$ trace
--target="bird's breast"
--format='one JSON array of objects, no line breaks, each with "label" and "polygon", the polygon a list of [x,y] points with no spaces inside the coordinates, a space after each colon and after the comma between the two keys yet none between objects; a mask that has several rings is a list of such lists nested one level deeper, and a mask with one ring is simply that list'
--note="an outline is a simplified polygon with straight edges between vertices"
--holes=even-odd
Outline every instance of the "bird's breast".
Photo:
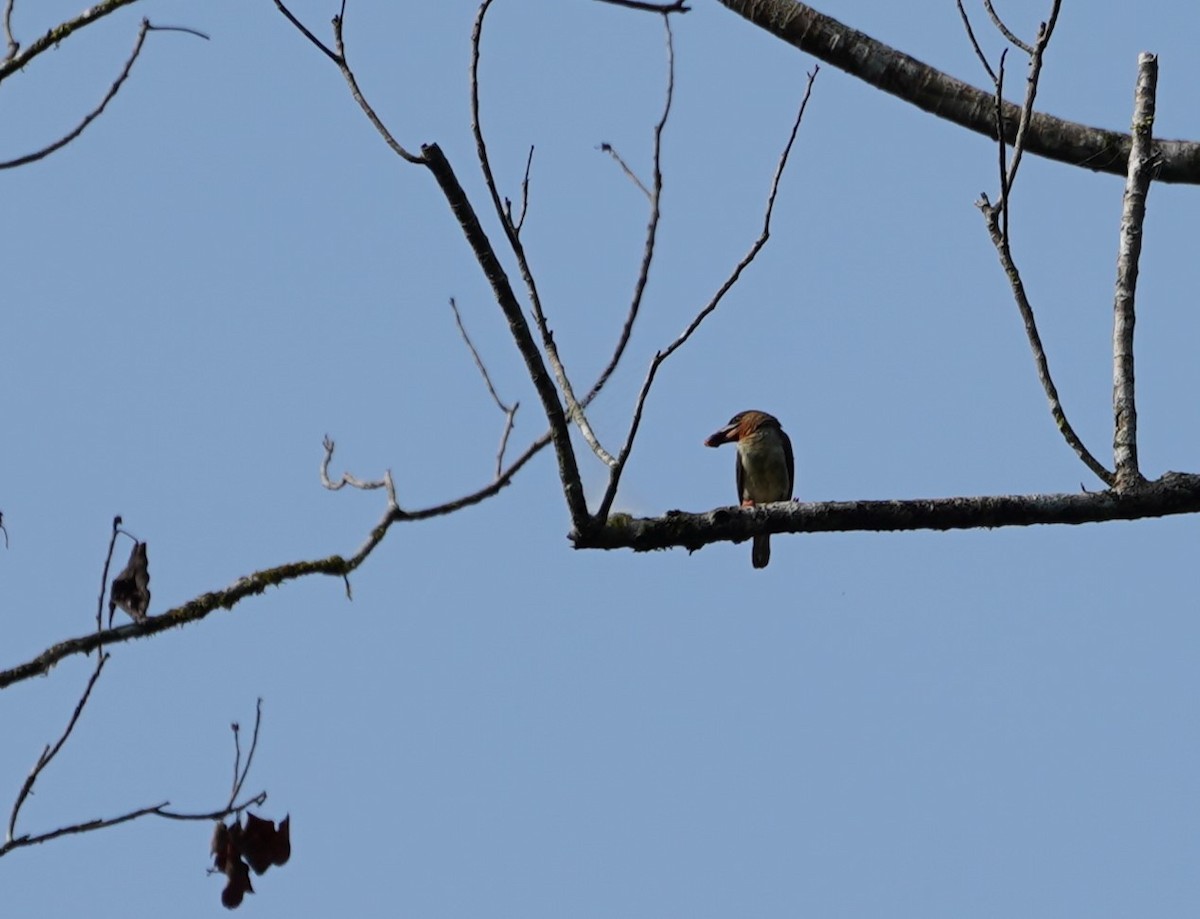
[{"label": "bird's breast", "polygon": [[761,504],[790,499],[792,484],[789,480],[785,451],[780,437],[770,431],[743,438],[738,444],[739,457],[743,472],[742,499]]}]

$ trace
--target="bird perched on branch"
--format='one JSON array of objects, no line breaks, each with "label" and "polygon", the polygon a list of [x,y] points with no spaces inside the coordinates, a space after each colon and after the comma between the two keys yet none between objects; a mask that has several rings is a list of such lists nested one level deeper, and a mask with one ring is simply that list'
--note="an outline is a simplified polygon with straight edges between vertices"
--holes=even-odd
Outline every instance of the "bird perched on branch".
[{"label": "bird perched on branch", "polygon": [[[790,440],[775,417],[762,411],[751,410],[737,413],[727,425],[706,439],[705,446],[717,447],[725,443],[737,444],[736,467],[736,483],[740,504],[745,507],[793,499],[794,457]],[[753,537],[752,562],[754,568],[766,568],[770,558],[770,536],[764,534]]]}]

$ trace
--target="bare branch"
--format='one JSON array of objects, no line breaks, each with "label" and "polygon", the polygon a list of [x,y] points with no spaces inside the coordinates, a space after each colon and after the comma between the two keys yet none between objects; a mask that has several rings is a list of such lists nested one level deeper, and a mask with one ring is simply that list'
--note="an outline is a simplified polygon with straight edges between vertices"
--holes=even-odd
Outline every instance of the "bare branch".
[{"label": "bare branch", "polygon": [[207,41],[212,39],[210,35],[195,28],[184,26],[171,25],[167,26],[161,25],[150,25],[150,31],[161,31],[178,32],[198,37]]},{"label": "bare branch", "polygon": [[661,3],[645,2],[645,0],[598,0],[601,2],[645,12],[661,13],[665,15],[673,13],[685,13],[691,10],[686,4],[686,0],[677,0],[671,3]]},{"label": "bare branch", "polygon": [[60,149],[79,137],[88,126],[103,113],[108,104],[116,95],[128,77],[134,64],[141,52],[148,31],[182,31],[207,39],[206,35],[195,30],[182,27],[158,27],[151,25],[148,19],[143,19],[134,46],[121,71],[99,104],[80,121],[71,131],[52,143],[32,153],[10,160],[0,162],[0,169],[16,168],[42,159]]},{"label": "bare branch", "polygon": [[[488,485],[463,498],[415,513],[405,512],[393,501],[388,512],[350,561],[337,556],[315,563],[303,563],[300,574],[323,573],[344,577],[365,558],[382,539],[392,522],[414,520],[453,512],[486,499],[508,484],[515,473],[548,442],[554,444],[565,496],[574,526],[587,528],[589,517],[567,424],[557,392],[546,374],[545,366],[502,266],[449,162],[436,144],[424,145],[420,157],[409,152],[397,142],[367,102],[346,59],[343,35],[345,2],[341,14],[333,20],[335,52],[325,47],[277,0],[273,0],[282,13],[338,66],[354,98],[389,147],[406,161],[426,166],[438,183],[504,313],[540,399],[550,427],[550,434],[534,442],[507,470]],[[388,487],[389,477],[369,487]],[[323,472],[325,487],[333,487]],[[343,476],[343,484],[353,484],[349,477]],[[513,228],[504,220],[506,234]],[[327,460],[331,453],[331,440],[327,448]]]},{"label": "bare branch", "polygon": [[510,331],[521,354],[548,421],[558,463],[560,479],[574,527],[588,527],[590,521],[564,411],[515,294],[467,196],[445,156],[436,144],[422,146],[423,162],[434,176],[461,228],[509,324]]},{"label": "bare branch", "polygon": [[[1047,22],[1040,24],[1037,41],[1030,53],[1029,73],[1027,79],[1026,97],[1022,106],[1016,134],[1013,144],[1013,155],[1009,165],[1005,187],[1010,190],[1014,183],[1026,145],[1043,63],[1044,54],[1054,30],[1062,0],[1053,0],[1051,14]],[[1006,238],[1008,221],[1007,210],[1007,198],[997,204],[1004,213],[1004,225]]]},{"label": "bare branch", "polygon": [[[655,126],[652,159],[652,189],[650,193],[650,212],[643,250],[643,254],[629,309],[613,354],[584,401],[589,402],[599,393],[617,367],[627,345],[643,299],[655,250],[657,231],[661,215],[660,203],[662,195],[663,177],[661,165],[662,137],[673,104],[675,65],[673,38],[669,17],[663,16],[667,61],[667,72],[664,104],[661,115]],[[610,149],[624,168],[624,162]]]},{"label": "bare branch", "polygon": [[1138,276],[1147,194],[1158,163],[1153,146],[1153,126],[1156,108],[1157,56],[1143,52],[1139,57],[1132,130],[1133,144],[1123,202],[1114,305],[1113,356],[1114,458],[1118,488],[1139,484],[1142,480],[1138,465],[1134,361],[1135,294]]},{"label": "bare branch", "polygon": [[996,134],[1001,205],[997,205],[997,220],[1002,238],[1008,243],[1009,239],[1009,216],[1010,212],[1009,201],[1011,189],[1007,161],[1008,148],[1002,139],[1004,135],[1003,113],[1004,103],[1003,97],[1007,48],[1000,54],[996,84],[995,109],[997,130]]},{"label": "bare branch", "polygon": [[274,0],[275,6],[295,28],[317,48],[340,68],[343,64],[341,57],[321,41],[279,0]]},{"label": "bare branch", "polygon": [[760,235],[707,304],[692,320],[681,335],[664,350],[656,353],[637,398],[629,431],[620,453],[617,464],[612,470],[606,490],[596,515],[598,521],[606,521],[617,492],[620,478],[636,437],[645,403],[657,372],[662,363],[684,344],[715,309],[769,240],[771,220],[780,182],[807,106],[819,67],[815,67],[808,77],[804,93],[789,135],[775,170],[769,193]]},{"label": "bare branch", "polygon": [[15,849],[43,843],[65,836],[104,829],[151,815],[167,819],[183,821],[211,821],[223,819],[252,807],[260,807],[268,798],[264,791],[232,807],[205,813],[188,813],[168,811],[169,802],[137,809],[113,818],[100,818],[66,826],[41,834],[17,837],[0,846],[0,857]]},{"label": "bare branch", "polygon": [[599,150],[610,155],[619,166],[625,174],[649,200],[652,196],[650,191],[616,150],[612,145],[606,142],[602,142],[598,147]]},{"label": "bare branch", "polygon": [[[325,575],[344,579],[361,565],[382,541],[393,523],[414,522],[450,514],[480,503],[501,491],[534,456],[552,442],[551,432],[547,432],[534,441],[489,484],[460,498],[417,510],[404,510],[391,504],[359,548],[350,556],[333,555],[319,559],[288,563],[259,571],[239,579],[227,588],[207,593],[139,623],[133,622],[59,642],[25,663],[0,671],[0,689],[46,673],[65,658],[79,654],[86,654],[100,647],[145,637],[202,620],[217,609],[230,609],[243,600],[290,581],[313,575]],[[326,438],[326,467],[332,454],[333,442]],[[386,487],[386,483],[381,483],[365,487]]]},{"label": "bare branch", "polygon": [[[78,16],[54,27],[19,53],[12,54],[0,63],[0,82],[12,74],[26,67],[33,59],[49,49],[55,47],[84,27],[138,0],[101,0]],[[11,14],[11,2],[6,9],[6,14]]]},{"label": "bare branch", "polygon": [[342,5],[342,13],[332,20],[336,50],[332,50],[317,38],[308,28],[303,25],[280,0],[273,0],[277,8],[298,31],[337,66],[347,83],[354,99],[380,135],[394,152],[410,163],[418,164],[423,162],[421,157],[410,152],[395,139],[366,100],[359,87],[355,76],[346,59],[343,36],[345,1]]},{"label": "bare branch", "polygon": [[741,542],[761,534],[837,532],[886,532],[971,529],[1055,524],[1068,525],[1118,520],[1131,520],[1200,512],[1200,475],[1171,472],[1155,482],[1142,484],[1123,491],[1086,492],[1079,494],[1039,494],[882,501],[821,502],[817,503],[781,502],[751,508],[725,507],[702,513],[671,511],[659,518],[634,518],[626,514],[612,514],[605,524],[586,533],[570,534],[576,549],[632,549],[640,552],[682,547],[690,552],[717,542]]},{"label": "bare branch", "polygon": [[15,4],[15,0],[5,0],[3,15],[3,27],[7,45],[5,60],[11,60],[18,52],[20,48],[19,42],[15,38],[12,28],[12,17]]},{"label": "bare branch", "polygon": [[266,793],[262,792],[238,804],[237,799],[248,775],[257,746],[262,716],[262,700],[258,699],[253,736],[244,767],[240,767],[241,753],[238,741],[238,725],[233,725],[235,741],[234,783],[228,803],[221,809],[205,813],[191,813],[168,811],[169,802],[135,809],[113,818],[103,818],[71,824],[41,834],[16,836],[15,827],[21,807],[31,792],[38,777],[60,751],[76,725],[105,664],[109,658],[109,654],[102,654],[66,728],[56,743],[44,750],[22,787],[10,815],[5,841],[0,847],[0,857],[15,849],[42,843],[64,836],[103,829],[151,815],[176,820],[222,820],[251,806],[258,806],[266,801]]},{"label": "bare branch", "polygon": [[503,459],[508,440],[515,423],[515,415],[520,403],[515,403],[511,408],[500,399],[491,380],[487,369],[469,336],[461,318],[455,299],[451,297],[449,302],[453,312],[456,324],[463,339],[470,351],[477,367],[482,375],[486,386],[496,405],[505,416],[506,420],[497,455],[496,476],[500,476],[503,466]]},{"label": "bare branch", "polygon": [[[716,0],[724,6],[796,48],[943,119],[989,137],[995,132],[990,93],[965,83],[811,8],[796,0]],[[1130,135],[1083,125],[1042,113],[1033,114],[1024,151],[1074,166],[1124,176],[1131,144]],[[1163,162],[1155,181],[1173,183],[1200,184],[1200,142],[1160,139],[1157,144]],[[1013,143],[1020,111],[1016,105],[1005,103],[1005,141]]]},{"label": "bare branch", "polygon": [[[109,582],[108,577],[116,539],[120,531],[122,519],[119,515],[113,518],[110,542],[102,572],[101,588],[99,594],[96,621],[97,632],[102,629],[102,621],[104,600],[109,589]],[[110,612],[109,625],[112,626],[112,616]]]},{"label": "bare branch", "polygon": [[[335,60],[355,100],[381,136],[392,150],[408,162],[416,164],[423,163],[423,158],[411,153],[394,138],[373,109],[367,102],[358,85],[357,80],[347,61],[343,37],[344,19],[340,16],[333,19],[336,53]],[[343,0],[343,11],[346,4]]]},{"label": "bare branch", "polygon": [[478,351],[474,345],[462,321],[455,298],[451,297],[449,301],[458,330],[468,348],[477,367],[494,402],[502,412],[509,413],[510,409],[500,398],[491,380],[490,375]]},{"label": "bare branch", "polygon": [[968,15],[963,4],[962,0],[956,0],[957,7],[968,38],[975,52],[976,56],[993,82],[997,82],[998,78],[996,73],[991,66],[977,40]]},{"label": "bare branch", "polygon": [[1047,357],[1038,331],[1034,314],[1008,243],[1005,239],[998,220],[985,194],[977,203],[984,215],[987,228],[1013,293],[1014,299],[1020,312],[1035,361],[1038,378],[1046,395],[1054,421],[1068,444],[1093,473],[1110,487],[1115,483],[1115,476],[1101,464],[1085,446],[1068,421],[1055,385],[1050,374]]},{"label": "bare branch", "polygon": [[60,751],[76,726],[94,688],[109,657],[108,653],[100,653],[94,670],[63,732],[53,746],[46,746],[20,789],[10,813],[4,847],[0,847],[0,854],[14,843],[16,825],[20,811],[40,775]]},{"label": "bare branch", "polygon": [[999,17],[993,8],[991,0],[983,0],[985,8],[994,25],[1009,42],[1031,56],[1034,52],[1033,48],[1023,41],[1010,30]]},{"label": "bare branch", "polygon": [[390,469],[385,472],[383,479],[371,481],[362,480],[349,473],[344,473],[339,481],[335,482],[330,479],[328,471],[335,447],[334,441],[326,434],[323,439],[324,456],[320,468],[320,477],[322,485],[329,490],[336,491],[348,485],[361,490],[372,490],[384,488],[388,497],[388,508],[398,508],[395,488]]},{"label": "bare branch", "polygon": [[521,185],[522,194],[521,199],[521,207],[519,217],[514,218],[511,207],[511,203],[506,197],[505,202],[505,210],[506,218],[512,226],[515,233],[519,236],[523,226],[528,210],[529,182],[534,149],[532,144],[529,151]]},{"label": "bare branch", "polygon": [[262,700],[260,696],[256,703],[256,714],[250,747],[247,754],[244,767],[238,771],[241,758],[240,740],[240,727],[236,722],[231,725],[235,746],[234,777],[230,795],[226,809],[226,813],[233,813],[232,808],[243,787],[251,767],[254,754],[257,748],[262,718]]},{"label": "bare branch", "polygon": [[504,230],[529,295],[530,305],[546,356],[566,405],[566,410],[595,454],[611,467],[616,461],[602,446],[576,397],[547,322],[535,279],[517,229],[510,219],[502,200],[493,174],[481,124],[479,94],[479,66],[483,25],[493,0],[483,0],[478,9],[471,36],[472,50],[470,73],[472,128],[476,144],[477,157],[497,216]]}]

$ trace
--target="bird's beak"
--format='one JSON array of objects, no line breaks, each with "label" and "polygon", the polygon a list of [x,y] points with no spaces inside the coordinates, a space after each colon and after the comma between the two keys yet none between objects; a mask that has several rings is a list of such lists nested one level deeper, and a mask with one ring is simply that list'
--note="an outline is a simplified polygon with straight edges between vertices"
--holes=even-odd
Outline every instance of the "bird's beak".
[{"label": "bird's beak", "polygon": [[711,435],[704,442],[705,446],[712,447],[717,447],[725,443],[733,442],[737,440],[737,425],[730,424]]}]

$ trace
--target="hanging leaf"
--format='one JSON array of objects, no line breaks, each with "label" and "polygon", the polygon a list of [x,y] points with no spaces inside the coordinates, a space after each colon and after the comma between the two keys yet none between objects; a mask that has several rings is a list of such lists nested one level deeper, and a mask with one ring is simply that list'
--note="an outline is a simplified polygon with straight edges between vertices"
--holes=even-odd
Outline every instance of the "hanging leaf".
[{"label": "hanging leaf", "polygon": [[271,865],[282,866],[290,859],[290,816],[281,821],[277,828],[272,821],[255,816],[246,811],[244,828],[236,818],[228,825],[220,822],[215,825],[211,846],[215,870],[225,875],[227,880],[221,896],[222,904],[230,909],[240,906],[246,892],[254,893],[250,878],[251,869],[257,874],[263,874]]},{"label": "hanging leaf", "polygon": [[145,622],[151,596],[148,586],[150,578],[148,570],[147,545],[145,542],[136,542],[125,569],[113,580],[110,595],[110,622],[115,607],[119,607],[128,614],[136,622]]}]

